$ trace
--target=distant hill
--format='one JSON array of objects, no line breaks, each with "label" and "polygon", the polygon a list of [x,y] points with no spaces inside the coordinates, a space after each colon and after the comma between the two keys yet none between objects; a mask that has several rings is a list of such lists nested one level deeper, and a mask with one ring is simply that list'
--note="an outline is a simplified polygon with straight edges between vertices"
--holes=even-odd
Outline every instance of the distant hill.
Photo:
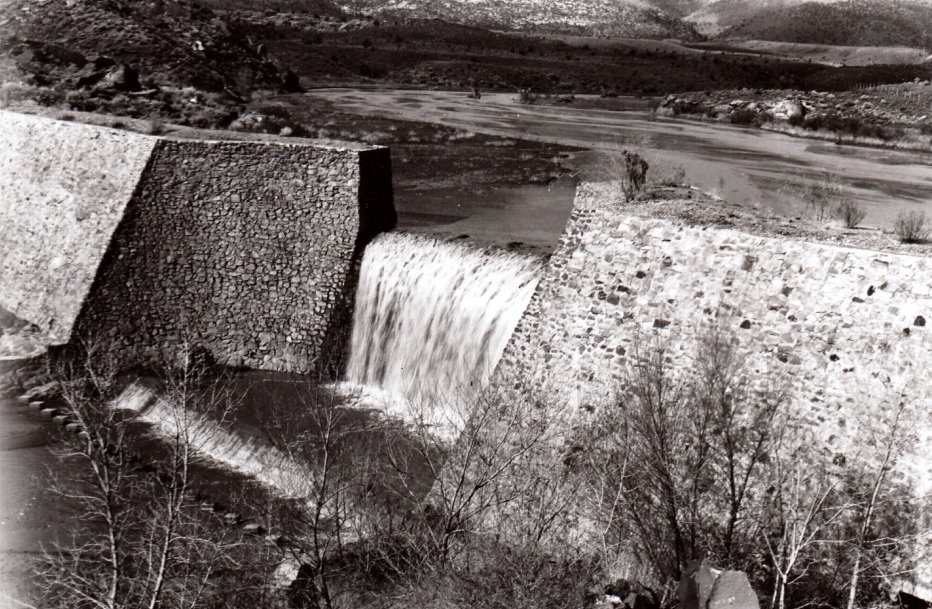
[{"label": "distant hill", "polygon": [[[640,0],[509,0],[505,2],[498,0],[339,0],[340,7],[347,12],[370,14],[387,18],[401,18],[442,19],[451,22],[487,28],[533,32],[565,33],[663,39],[667,38],[696,39],[697,35],[693,26],[646,1]],[[672,7],[693,0],[663,0]]]},{"label": "distant hill", "polygon": [[343,11],[329,0],[196,0],[201,4],[212,9],[222,11],[273,11],[277,13],[292,13],[325,16],[343,16]]},{"label": "distant hill", "polygon": [[[685,20],[694,24],[700,32],[712,36],[717,36],[727,29],[746,22],[765,11],[783,10],[812,0],[699,0],[699,4],[695,7],[691,13],[685,16]],[[834,2],[838,0],[815,0],[820,3]]]},{"label": "distant hill", "polygon": [[[932,4],[913,0],[845,0],[837,2],[808,2],[798,3],[776,0],[768,7],[760,8],[748,0],[720,0],[705,9],[705,16],[718,15],[720,24],[727,25],[721,33],[721,38],[739,38],[819,44],[864,46],[901,46],[922,48],[932,52]],[[737,20],[738,15],[745,15],[741,20]],[[699,18],[694,14],[691,19]]]}]

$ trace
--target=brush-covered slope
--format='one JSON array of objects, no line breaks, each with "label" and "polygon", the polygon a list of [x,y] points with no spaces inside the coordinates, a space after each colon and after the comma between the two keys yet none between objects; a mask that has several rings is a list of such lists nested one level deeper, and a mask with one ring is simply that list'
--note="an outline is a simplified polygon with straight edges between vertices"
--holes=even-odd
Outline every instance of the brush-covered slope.
[{"label": "brush-covered slope", "polygon": [[550,32],[654,38],[695,38],[696,34],[692,26],[652,4],[641,0],[511,0],[504,2],[492,0],[341,0],[340,6],[348,12],[373,14],[397,18],[437,18],[452,22],[489,28],[538,32]]},{"label": "brush-covered slope", "polygon": [[331,0],[197,0],[201,4],[217,11],[273,11],[277,13],[289,13],[324,16],[342,16],[343,12]]},{"label": "brush-covered slope", "polygon": [[[884,0],[845,0],[837,2],[812,2],[780,4],[757,10],[750,10],[742,21],[733,24],[738,9],[731,10],[725,23],[732,23],[722,33],[722,37],[734,37],[778,41],[837,45],[874,46],[899,46],[923,48],[932,51],[932,3],[913,0],[890,1]],[[715,9],[720,15],[726,14],[722,9],[733,4],[737,7],[741,4],[732,0],[722,0],[730,4]]]},{"label": "brush-covered slope", "polygon": [[12,80],[18,76],[34,84],[58,87],[62,90],[113,88],[129,92],[160,86],[189,86],[206,91],[227,91],[244,93],[255,87],[275,87],[281,82],[276,66],[263,58],[246,38],[232,33],[226,23],[209,9],[199,4],[184,0],[12,0],[7,2],[0,20],[0,54],[4,67],[4,80]]}]

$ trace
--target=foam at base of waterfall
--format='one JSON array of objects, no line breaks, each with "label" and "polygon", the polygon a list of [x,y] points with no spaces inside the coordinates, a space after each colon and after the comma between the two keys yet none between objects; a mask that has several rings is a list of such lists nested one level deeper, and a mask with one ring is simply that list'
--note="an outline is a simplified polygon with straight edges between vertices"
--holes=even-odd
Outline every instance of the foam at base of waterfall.
[{"label": "foam at base of waterfall", "polygon": [[414,405],[406,398],[376,387],[355,384],[348,381],[344,381],[330,386],[340,397],[342,406],[351,409],[376,411],[380,416],[399,421],[416,428],[428,430],[434,437],[443,441],[452,442],[463,427],[464,417],[460,414],[464,411],[452,403],[432,401]]}]

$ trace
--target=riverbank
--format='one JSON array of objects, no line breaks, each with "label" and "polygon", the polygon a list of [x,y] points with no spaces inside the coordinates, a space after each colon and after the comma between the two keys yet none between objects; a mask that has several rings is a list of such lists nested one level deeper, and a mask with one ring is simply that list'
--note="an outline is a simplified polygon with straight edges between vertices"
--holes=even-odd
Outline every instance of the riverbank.
[{"label": "riverbank", "polygon": [[917,80],[911,83],[870,87],[835,93],[813,91],[748,89],[696,92],[666,96],[656,109],[659,116],[706,120],[753,127],[794,136],[852,145],[898,150],[932,152],[932,80]]}]

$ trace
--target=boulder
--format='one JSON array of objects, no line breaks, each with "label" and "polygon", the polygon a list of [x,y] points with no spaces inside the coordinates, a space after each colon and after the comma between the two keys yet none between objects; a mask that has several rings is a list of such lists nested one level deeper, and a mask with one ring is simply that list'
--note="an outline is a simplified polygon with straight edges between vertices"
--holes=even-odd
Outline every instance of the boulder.
[{"label": "boulder", "polygon": [[792,100],[782,100],[773,105],[770,109],[771,114],[777,119],[786,120],[802,119],[806,113],[806,108],[800,101]]},{"label": "boulder", "polygon": [[138,72],[130,66],[125,64],[120,64],[111,68],[101,80],[95,85],[99,89],[111,89],[119,91],[137,91],[141,88],[138,77]]},{"label": "boulder", "polygon": [[61,387],[59,381],[52,381],[39,385],[35,385],[23,394],[24,401],[30,402],[36,400],[42,400],[49,399],[57,395],[60,391]]},{"label": "boulder", "polygon": [[621,598],[615,595],[605,594],[598,599],[595,604],[595,609],[609,609],[620,608],[623,602]]},{"label": "boulder", "polygon": [[714,106],[713,111],[715,114],[720,116],[723,115],[727,116],[731,112],[732,108],[729,104],[721,104]]},{"label": "boulder", "polygon": [[617,599],[613,604],[626,609],[660,609],[660,601],[655,592],[635,580],[619,579],[605,587],[604,592],[604,598]]},{"label": "boulder", "polygon": [[679,609],[759,609],[759,601],[756,594],[751,587],[746,574],[740,571],[730,571],[717,569],[697,560],[688,567],[678,586]]}]

